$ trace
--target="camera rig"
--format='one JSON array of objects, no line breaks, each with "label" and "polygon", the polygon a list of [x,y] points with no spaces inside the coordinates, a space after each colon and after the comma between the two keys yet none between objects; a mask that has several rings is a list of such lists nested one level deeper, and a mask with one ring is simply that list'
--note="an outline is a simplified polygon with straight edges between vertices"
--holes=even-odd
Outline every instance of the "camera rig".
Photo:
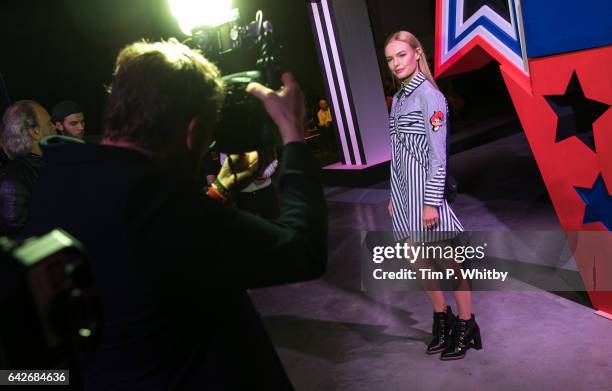
[{"label": "camera rig", "polygon": [[[3,310],[3,319],[0,323],[0,369],[29,368],[49,368],[59,369],[76,368],[81,360],[88,358],[93,351],[101,318],[92,275],[87,264],[82,246],[78,241],[63,231],[56,229],[45,235],[17,243],[5,237],[0,238],[0,305]],[[70,381],[75,384],[76,378]]]},{"label": "camera rig", "polygon": [[241,67],[246,69],[223,77],[226,87],[226,97],[221,110],[218,124],[214,132],[214,144],[212,148],[218,152],[233,153],[252,151],[279,144],[280,140],[275,126],[268,116],[261,102],[246,92],[247,85],[252,82],[257,82],[274,89],[280,88],[282,47],[278,42],[271,21],[263,21],[263,11],[258,11],[254,20],[244,25],[239,24],[238,10],[232,20],[214,27],[201,26],[193,29],[192,35],[183,42],[202,51],[212,60],[218,62],[236,52],[256,51],[255,69],[249,69],[248,65]]}]

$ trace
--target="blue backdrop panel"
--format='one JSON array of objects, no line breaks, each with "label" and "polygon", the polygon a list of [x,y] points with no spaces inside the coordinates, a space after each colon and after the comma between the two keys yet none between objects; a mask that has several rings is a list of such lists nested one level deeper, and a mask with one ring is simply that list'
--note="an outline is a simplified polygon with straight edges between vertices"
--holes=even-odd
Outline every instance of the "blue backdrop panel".
[{"label": "blue backdrop panel", "polygon": [[532,58],[597,47],[612,45],[612,0],[525,0],[521,2],[527,55]]}]

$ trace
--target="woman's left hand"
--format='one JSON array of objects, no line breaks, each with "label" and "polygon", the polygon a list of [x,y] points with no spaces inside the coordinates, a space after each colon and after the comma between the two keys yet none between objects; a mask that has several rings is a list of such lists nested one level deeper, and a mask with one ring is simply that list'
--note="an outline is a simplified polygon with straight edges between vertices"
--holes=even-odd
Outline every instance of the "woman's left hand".
[{"label": "woman's left hand", "polygon": [[432,229],[438,224],[439,220],[439,215],[438,208],[433,206],[425,205],[423,208],[423,225],[424,229]]}]

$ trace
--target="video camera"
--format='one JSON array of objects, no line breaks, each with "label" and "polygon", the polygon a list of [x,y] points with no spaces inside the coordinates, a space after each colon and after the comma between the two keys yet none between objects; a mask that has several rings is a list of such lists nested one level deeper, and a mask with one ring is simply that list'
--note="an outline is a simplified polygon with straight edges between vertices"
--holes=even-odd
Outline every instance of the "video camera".
[{"label": "video camera", "polygon": [[191,36],[184,43],[201,50],[212,60],[222,64],[225,58],[237,59],[236,52],[240,54],[256,50],[255,69],[236,72],[223,77],[226,84],[226,97],[220,113],[220,118],[213,136],[214,141],[213,150],[225,153],[238,153],[257,150],[276,145],[280,142],[277,129],[268,116],[262,103],[256,98],[246,92],[246,86],[252,82],[258,82],[273,89],[280,88],[281,58],[282,46],[278,44],[273,32],[272,23],[263,20],[263,11],[258,11],[254,20],[245,25],[240,25],[238,9],[234,9],[230,19],[224,23],[213,27],[200,26],[192,29]]},{"label": "video camera", "polygon": [[93,351],[98,328],[100,324],[100,313],[91,272],[88,267],[81,244],[62,230],[54,230],[48,234],[19,243],[14,242],[5,237],[0,238],[0,307],[2,311],[2,321],[0,325],[0,369],[64,369],[75,368],[78,362],[88,357]]}]

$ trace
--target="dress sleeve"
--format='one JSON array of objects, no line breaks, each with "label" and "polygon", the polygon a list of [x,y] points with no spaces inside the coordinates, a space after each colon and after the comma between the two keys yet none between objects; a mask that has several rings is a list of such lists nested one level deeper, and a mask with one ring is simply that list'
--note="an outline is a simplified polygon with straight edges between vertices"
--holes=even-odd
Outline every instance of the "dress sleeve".
[{"label": "dress sleeve", "polygon": [[446,100],[440,92],[435,91],[425,95],[422,99],[421,104],[421,108],[424,120],[429,148],[428,165],[428,175],[425,185],[424,204],[430,206],[439,207],[443,201],[446,176],[446,161],[447,153],[446,149],[447,139],[447,107]]}]

